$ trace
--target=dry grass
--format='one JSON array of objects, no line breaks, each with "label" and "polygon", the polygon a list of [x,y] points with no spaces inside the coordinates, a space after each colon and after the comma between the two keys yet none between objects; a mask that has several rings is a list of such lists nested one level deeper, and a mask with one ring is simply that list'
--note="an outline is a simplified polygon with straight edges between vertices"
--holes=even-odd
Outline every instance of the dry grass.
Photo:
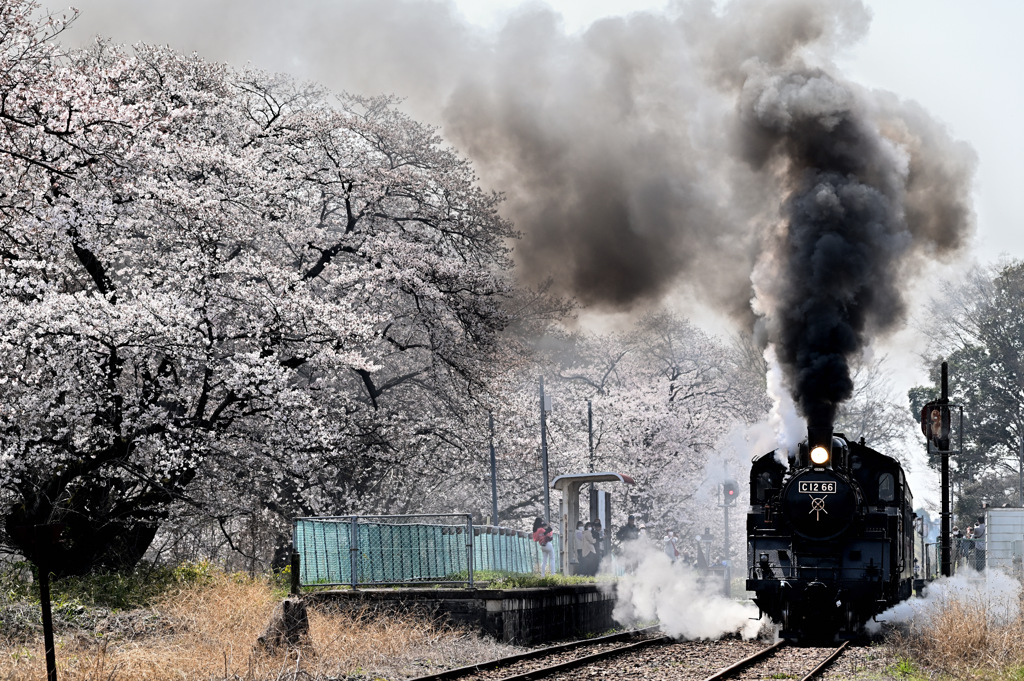
[{"label": "dry grass", "polygon": [[[514,649],[475,635],[410,615],[375,618],[365,614],[322,609],[310,611],[310,645],[289,653],[266,655],[253,646],[280,598],[266,581],[219,574],[211,584],[186,586],[170,594],[153,608],[156,615],[142,618],[158,624],[141,629],[112,626],[110,631],[96,630],[59,632],[57,648],[58,676],[63,681],[238,679],[244,680],[327,679],[350,677],[398,679],[422,675],[431,671],[510,654]],[[41,633],[35,640],[5,641],[0,646],[0,679],[35,681],[46,677]]]},{"label": "dry grass", "polygon": [[[929,674],[928,678],[945,678],[961,680],[979,680],[1010,679],[1024,681],[1024,615],[1024,608],[1009,608],[1018,614],[1002,618],[998,614],[1006,612],[1007,602],[995,606],[999,613],[992,613],[993,603],[986,604],[983,599],[947,598],[923,615],[904,625],[890,636],[890,644],[897,657],[915,662],[914,667]],[[984,589],[982,582],[978,587]]]}]

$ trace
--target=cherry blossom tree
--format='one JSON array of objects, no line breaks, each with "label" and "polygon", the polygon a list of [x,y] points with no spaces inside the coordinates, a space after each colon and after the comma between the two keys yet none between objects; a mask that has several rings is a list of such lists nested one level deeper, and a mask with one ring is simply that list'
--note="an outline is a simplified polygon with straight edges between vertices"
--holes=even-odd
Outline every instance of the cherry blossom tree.
[{"label": "cherry blossom tree", "polygon": [[237,73],[224,66],[143,44],[130,51],[101,42],[86,52],[64,52],[53,40],[65,24],[53,19],[34,21],[31,2],[0,3],[0,329],[2,404],[0,411],[0,500],[5,518],[4,542],[31,558],[34,551],[18,528],[51,521],[65,525],[59,568],[68,573],[137,563],[173,509],[193,509],[218,522],[230,541],[228,522],[244,509],[251,513],[342,512],[363,504],[394,504],[407,473],[460,448],[461,422],[477,392],[483,393],[499,333],[510,320],[507,241],[515,234],[496,212],[499,197],[481,192],[467,163],[443,145],[434,131],[401,114],[392,98],[331,97],[319,88],[256,72]]},{"label": "cherry blossom tree", "polygon": [[[507,394],[515,396],[495,411],[499,426],[499,464],[504,446],[517,453],[513,469],[503,475],[499,471],[502,513],[530,517],[543,514],[540,463],[538,374],[544,376],[546,393],[552,397],[553,409],[547,420],[550,476],[591,470],[624,472],[636,479],[636,487],[611,490],[616,497],[616,522],[624,522],[626,513],[636,513],[659,530],[675,526],[683,517],[697,523],[709,502],[706,498],[720,480],[719,441],[735,425],[763,420],[768,408],[762,376],[748,370],[738,347],[709,336],[675,314],[659,313],[643,317],[627,331],[608,333],[551,331],[536,344],[536,364],[518,368],[505,378]],[[592,453],[587,413],[588,400],[593,410]],[[552,513],[557,513],[557,493],[552,498]]]}]

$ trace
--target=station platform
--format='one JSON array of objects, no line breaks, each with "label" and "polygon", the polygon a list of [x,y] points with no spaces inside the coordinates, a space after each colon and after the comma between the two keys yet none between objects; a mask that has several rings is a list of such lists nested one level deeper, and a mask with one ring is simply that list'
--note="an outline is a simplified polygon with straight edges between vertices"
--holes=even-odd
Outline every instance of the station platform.
[{"label": "station platform", "polygon": [[444,617],[453,624],[474,628],[503,642],[519,645],[533,645],[603,633],[618,626],[612,617],[615,600],[614,584],[592,585],[587,584],[513,589],[460,588],[369,588],[308,591],[302,595],[309,605],[330,604],[382,612],[420,612],[429,617]]}]

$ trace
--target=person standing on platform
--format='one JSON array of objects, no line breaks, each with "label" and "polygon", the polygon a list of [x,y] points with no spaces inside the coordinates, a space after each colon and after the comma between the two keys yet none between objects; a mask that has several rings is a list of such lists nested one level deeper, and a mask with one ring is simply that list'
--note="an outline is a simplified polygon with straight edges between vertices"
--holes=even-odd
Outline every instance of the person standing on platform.
[{"label": "person standing on platform", "polygon": [[592,533],[594,538],[595,549],[597,556],[597,561],[599,564],[604,555],[605,548],[603,543],[605,536],[600,520],[594,520],[593,523]]},{"label": "person standing on platform", "polygon": [[978,571],[984,571],[986,559],[986,542],[985,537],[986,531],[985,518],[979,515],[978,521],[974,528],[975,548],[975,564]]},{"label": "person standing on platform", "polygon": [[[530,540],[536,541],[534,538],[535,534],[539,528],[543,526],[545,520],[541,517],[536,517],[530,532]],[[537,558],[536,553],[533,556],[533,571],[536,572],[540,571],[540,562]]]},{"label": "person standing on platform", "polygon": [[546,524],[542,523],[532,535],[532,539],[537,542],[541,550],[541,573],[542,577],[546,576],[549,570],[553,576],[554,572],[554,552],[552,543],[553,535],[553,530]]},{"label": "person standing on platform", "polygon": [[627,524],[620,527],[615,534],[616,544],[613,552],[620,557],[623,562],[621,567],[626,572],[631,573],[635,570],[638,558],[630,548],[640,537],[640,529],[636,524],[634,515],[629,515],[627,519]]},{"label": "person standing on platform", "polygon": [[635,522],[635,516],[629,514],[626,525],[620,527],[615,536],[621,548],[627,543],[638,539],[640,535],[640,531]]},{"label": "person standing on platform", "polygon": [[669,530],[663,541],[663,547],[665,553],[674,564],[679,554],[677,547],[678,540],[673,531]]},{"label": "person standing on platform", "polygon": [[957,567],[959,567],[963,553],[962,541],[963,535],[958,526],[953,526],[951,533],[951,561],[955,571]]},{"label": "person standing on platform", "polygon": [[598,557],[596,549],[592,523],[589,522],[585,524],[582,538],[582,550],[580,568],[580,575],[591,576],[596,575],[598,564]]}]

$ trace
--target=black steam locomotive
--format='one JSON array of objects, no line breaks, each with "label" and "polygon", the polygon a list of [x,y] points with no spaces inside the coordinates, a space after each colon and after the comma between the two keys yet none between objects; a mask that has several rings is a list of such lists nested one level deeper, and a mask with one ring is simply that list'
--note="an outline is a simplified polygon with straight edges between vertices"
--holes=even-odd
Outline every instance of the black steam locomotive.
[{"label": "black steam locomotive", "polygon": [[801,443],[794,454],[779,449],[754,458],[750,476],[751,509],[748,515],[748,591],[754,592],[757,606],[781,626],[780,636],[792,640],[854,638],[867,620],[911,595],[913,584],[913,521],[912,496],[900,463],[858,442],[852,442],[829,428],[809,428],[808,442]]}]

